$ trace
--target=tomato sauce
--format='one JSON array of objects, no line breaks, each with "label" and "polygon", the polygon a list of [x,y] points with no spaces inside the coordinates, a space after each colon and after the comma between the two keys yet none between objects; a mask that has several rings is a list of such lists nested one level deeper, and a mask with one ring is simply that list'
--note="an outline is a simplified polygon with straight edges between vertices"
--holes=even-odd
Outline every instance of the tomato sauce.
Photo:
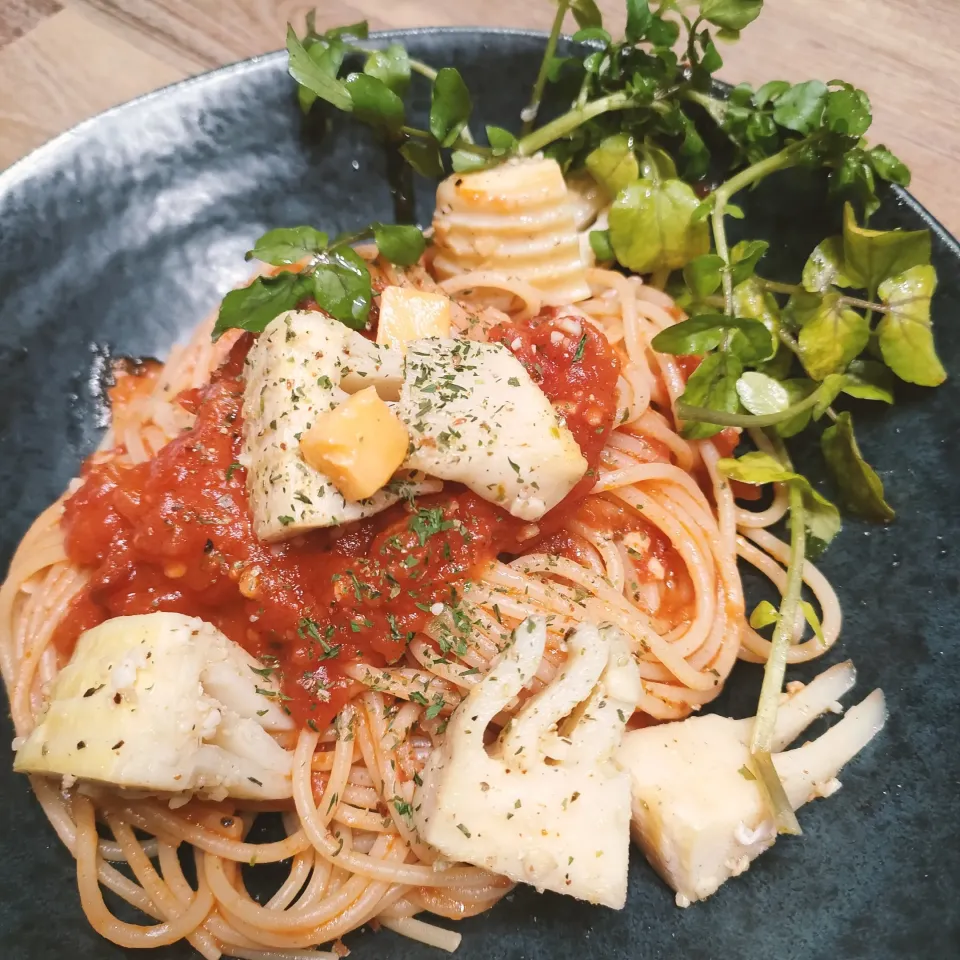
[{"label": "tomato sauce", "polygon": [[[548,308],[533,320],[504,322],[493,328],[488,335],[490,342],[502,342],[515,354],[561,415],[588,463],[588,470],[581,481],[552,513],[560,512],[580,500],[593,488],[602,451],[615,425],[617,410],[617,383],[620,372],[620,359],[602,332],[591,323],[562,315],[558,308]],[[579,325],[579,333],[569,333],[571,323]]]},{"label": "tomato sauce", "polygon": [[90,583],[58,628],[55,642],[66,655],[82,631],[112,616],[168,611],[203,617],[282,674],[284,704],[300,722],[324,726],[359,688],[338,669],[344,661],[361,659],[377,664],[396,659],[431,616],[429,607],[438,602],[457,604],[457,590],[475,569],[495,556],[503,542],[512,540],[516,520],[463,489],[394,507],[364,522],[271,545],[256,539],[245,489],[245,471],[236,462],[241,449],[242,361],[251,339],[243,338],[208,387],[183,395],[181,403],[197,413],[195,425],[168,444],[151,460],[133,467],[96,457],[85,467],[83,485],[66,503],[63,521],[68,555],[74,562],[94,569]]},{"label": "tomato sauce", "polygon": [[162,370],[162,365],[158,360],[147,359],[133,362],[123,360],[115,362],[112,369],[113,383],[107,390],[111,409],[115,414],[136,399],[147,396],[153,389]]},{"label": "tomato sauce", "polygon": [[[81,632],[111,617],[169,610],[203,618],[269,665],[281,679],[283,704],[300,723],[323,728],[361,686],[343,674],[343,663],[360,660],[376,665],[398,659],[411,639],[432,617],[431,606],[449,604],[458,629],[470,630],[457,616],[458,597],[469,577],[498,554],[516,546],[522,523],[458,485],[449,484],[444,493],[397,505],[365,521],[308,534],[280,544],[266,544],[256,538],[246,492],[246,472],[238,462],[242,444],[243,361],[253,339],[244,334],[208,386],[182,394],[178,402],[197,416],[194,425],[144,463],[124,466],[111,454],[94,456],[84,467],[82,487],[66,501],[62,524],[69,558],[92,571],[90,582],[58,626],[54,641],[67,657]],[[559,325],[553,313],[525,323],[512,323],[499,330],[564,417],[590,465],[589,475],[554,513],[555,525],[593,485],[600,454],[615,420],[618,359],[601,334],[586,323],[579,339],[550,337]],[[138,391],[133,376],[117,392],[118,407]]]},{"label": "tomato sauce", "polygon": [[[573,518],[594,530],[622,539],[630,533],[639,536],[626,538],[627,553],[631,567],[627,572],[628,591],[633,586],[658,585],[660,598],[658,608],[650,612],[672,627],[688,619],[694,596],[693,586],[684,561],[667,536],[639,513],[603,496],[588,496],[573,512]],[[640,598],[633,596],[635,602]]]}]

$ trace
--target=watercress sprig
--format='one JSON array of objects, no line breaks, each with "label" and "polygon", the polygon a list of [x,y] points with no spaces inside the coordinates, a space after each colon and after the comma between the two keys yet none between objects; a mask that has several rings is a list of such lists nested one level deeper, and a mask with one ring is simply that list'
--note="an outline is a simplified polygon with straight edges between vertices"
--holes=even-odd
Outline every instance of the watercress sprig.
[{"label": "watercress sprig", "polygon": [[353,244],[372,239],[376,242],[380,255],[394,264],[406,266],[417,262],[425,248],[425,237],[416,226],[375,223],[353,234],[342,235],[330,243],[327,234],[308,226],[273,229],[262,236],[245,256],[279,268],[293,268],[258,277],[248,286],[231,291],[222,300],[214,330],[214,339],[232,327],[259,333],[278,315],[311,299],[326,313],[354,329],[364,329],[369,314],[372,296],[371,275],[366,261],[352,248]]},{"label": "watercress sprig", "polygon": [[[588,237],[596,258],[641,274],[672,291],[690,319],[661,332],[651,345],[663,353],[700,358],[676,407],[686,437],[704,439],[731,425],[753,430],[763,450],[720,461],[720,472],[743,483],[783,483],[789,491],[790,550],[781,609],[760,605],[749,618],[753,627],[775,626],[751,743],[752,761],[781,831],[800,832],[771,760],[770,749],[787,656],[799,610],[818,636],[823,636],[815,611],[800,597],[804,557],[823,549],[840,530],[840,511],[793,468],[784,440],[822,423],[821,449],[844,510],[876,521],[894,517],[880,479],[860,453],[850,411],[834,409],[845,397],[893,404],[896,380],[933,387],[946,377],[933,341],[930,302],[936,286],[927,231],[874,231],[861,224],[878,208],[882,183],[909,185],[909,170],[889,149],[863,140],[873,120],[867,94],[844,81],[768,82],[756,89],[744,83],[719,96],[713,77],[723,64],[715,39],[734,40],[761,14],[764,0],[626,0],[625,36],[615,40],[605,28],[595,0],[554,0],[556,11],[534,86],[515,133],[503,126],[486,127],[486,145],[477,142],[469,125],[474,103],[462,75],[453,67],[436,68],[414,59],[402,44],[371,45],[366,21],[320,32],[311,12],[303,36],[288,28],[289,70],[305,113],[321,102],[374,128],[401,162],[426,177],[478,169],[543,152],[569,171],[586,170],[609,196],[609,225]],[[333,241],[312,227],[283,228],[263,235],[248,255],[280,269],[223,299],[214,336],[231,327],[260,332],[276,315],[312,299],[328,314],[359,330],[366,324],[372,296],[370,270],[351,244],[373,237],[385,259],[410,265],[423,253],[424,239],[418,228],[377,225]],[[743,191],[795,167],[823,170],[830,194],[846,202],[842,235],[825,238],[810,255],[799,283],[765,278],[756,271],[768,247],[763,240],[727,241],[727,218],[744,216],[735,200]],[[430,111],[425,128],[411,123],[406,102],[414,73],[430,84]],[[538,127],[543,99],[568,98],[568,107]],[[561,54],[560,37],[568,15],[576,20],[575,46]],[[394,193],[406,196],[409,182]]]}]

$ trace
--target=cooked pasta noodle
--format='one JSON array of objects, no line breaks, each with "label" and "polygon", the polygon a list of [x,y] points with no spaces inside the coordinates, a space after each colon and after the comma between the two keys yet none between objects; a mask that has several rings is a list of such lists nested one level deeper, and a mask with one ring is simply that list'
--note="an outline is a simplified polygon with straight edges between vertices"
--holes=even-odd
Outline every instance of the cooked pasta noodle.
[{"label": "cooked pasta noodle", "polygon": [[[124,947],[158,946],[186,938],[208,960],[224,955],[260,960],[334,957],[309,950],[371,922],[448,951],[456,948],[460,936],[415,918],[424,911],[454,919],[484,912],[511,889],[512,883],[476,867],[444,863],[415,833],[402,810],[412,800],[415,775],[441,736],[443,718],[490,668],[515,625],[532,614],[549,616],[548,647],[531,689],[550,683],[564,660],[563,637],[570,627],[587,620],[612,622],[624,631],[638,657],[643,688],[640,712],[647,721],[681,719],[715,698],[738,657],[762,662],[771,646],[746,623],[737,558],[755,566],[776,588],[783,588],[788,547],[766,530],[786,509],[782,490],[768,508],[754,513],[735,507],[728,482],[717,471],[720,440],[685,440],[677,430],[673,407],[684,385],[676,359],[651,352],[651,337],[683,316],[666,295],[618,273],[592,268],[583,277],[585,298],[554,315],[575,336],[584,324],[595,324],[621,356],[619,422],[605,446],[594,491],[551,537],[477,572],[462,599],[473,628],[465,644],[442,658],[435,657],[443,616],[412,640],[400,661],[382,669],[358,663],[344,669],[367,690],[352,699],[329,729],[301,730],[293,746],[293,799],[279,804],[284,837],[255,843],[248,836],[263,803],[193,801],[174,810],[169,802],[90,785],[71,788],[33,777],[37,797],[63,842],[75,857],[82,907],[97,931]],[[52,640],[56,626],[87,583],[88,572],[68,559],[60,527],[63,503],[77,484],[39,517],[23,539],[0,594],[0,658],[18,738],[29,734],[43,708],[45,688],[62,662]],[[237,339],[229,334],[212,346],[208,320],[127,403],[118,404],[98,458],[143,463],[192,423],[192,416],[175,399],[185,390],[204,386]],[[491,309],[482,337],[505,310],[520,318],[538,315],[546,298],[516,271],[506,275],[485,267],[480,273],[460,272],[439,282],[466,317]],[[802,639],[799,625],[788,659],[796,663],[818,655],[835,642],[841,624],[838,600],[823,576],[808,562],[803,577],[822,610],[824,640]],[[287,878],[263,904],[247,890],[240,865],[290,862]],[[405,272],[374,262],[387,282],[437,289],[434,277],[419,266]],[[156,922],[128,923],[111,914],[99,888],[108,889]],[[191,846],[198,880],[188,883],[176,851]],[[98,821],[113,839],[99,839]],[[506,722],[515,703],[497,721]]]},{"label": "cooked pasta noodle", "polygon": [[[487,175],[480,174],[469,178],[449,178],[439,186],[434,228],[439,244],[433,267],[449,291],[464,289],[465,276],[473,275],[469,285],[528,295],[533,287],[546,305],[565,305],[584,299],[589,295],[574,216],[565,182],[557,164],[548,160],[536,160],[507,165]],[[447,278],[457,278],[453,287]]]}]

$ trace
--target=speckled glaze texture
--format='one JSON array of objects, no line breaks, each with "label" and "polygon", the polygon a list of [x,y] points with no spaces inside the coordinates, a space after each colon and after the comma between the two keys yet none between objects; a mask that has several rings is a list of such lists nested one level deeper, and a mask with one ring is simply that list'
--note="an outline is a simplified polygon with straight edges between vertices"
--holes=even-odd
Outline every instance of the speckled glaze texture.
[{"label": "speckled glaze texture", "polygon": [[[860,672],[859,696],[882,685],[892,713],[886,731],[843,773],[843,791],[802,811],[803,838],[784,838],[743,877],[730,882],[708,901],[682,912],[638,854],[632,858],[628,907],[620,913],[521,888],[487,915],[462,922],[461,960],[881,960],[960,957],[960,615],[960,505],[956,440],[960,433],[960,247],[906,194],[891,194],[875,221],[879,226],[931,227],[940,286],[934,305],[938,344],[952,378],[936,392],[903,388],[893,410],[852,406],[864,452],[881,473],[899,517],[886,529],[850,521],[821,564],[837,586],[846,616],[840,645],[829,662],[852,656]],[[0,570],[34,516],[60,493],[98,439],[96,358],[103,352],[161,356],[249,271],[242,254],[265,228],[308,222],[333,233],[392,216],[382,153],[364,129],[340,118],[300,117],[282,56],[276,55],[209,74],[116,109],[59,138],[0,176]],[[0,956],[7,960],[118,960],[130,954],[95,935],[84,919],[75,887],[74,866],[21,778],[2,760],[0,771]],[[455,64],[464,72],[484,123],[517,116],[542,49],[542,36],[482,31],[427,31],[402,34],[413,54],[438,65]],[[815,243],[838,226],[836,210],[827,214],[820,183],[780,180],[750,197],[745,232],[772,242],[764,274],[790,279]],[[347,938],[356,959],[420,960],[440,954],[386,932]],[[758,687],[759,669],[740,666],[716,708],[740,716],[750,713]],[[418,183],[418,214],[426,222],[432,209],[430,184]],[[157,951],[156,960],[183,960],[194,954],[186,944]],[[808,678],[824,664],[792,673]],[[13,736],[7,718],[0,740]]]}]

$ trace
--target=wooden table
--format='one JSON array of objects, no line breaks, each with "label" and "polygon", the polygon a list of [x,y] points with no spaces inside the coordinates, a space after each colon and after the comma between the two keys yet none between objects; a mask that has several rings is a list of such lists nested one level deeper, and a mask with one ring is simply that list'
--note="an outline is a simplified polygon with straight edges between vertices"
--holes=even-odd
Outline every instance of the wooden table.
[{"label": "wooden table", "polygon": [[[547,0],[243,0],[0,0],[0,170],[59,132],[112,105],[193,74],[282,46],[285,21],[301,23],[304,12],[315,5],[321,8],[317,21],[329,26],[369,18],[372,28],[423,25],[495,25],[547,28],[555,9]],[[960,0],[767,0],[766,9],[739,44],[723,47],[725,78],[755,82],[778,77],[791,80],[841,77],[864,87],[872,96],[875,120],[872,140],[886,143],[913,168],[915,192],[955,234],[960,234],[960,190],[956,165],[960,159]],[[598,0],[618,30],[623,21],[622,0]]]}]

